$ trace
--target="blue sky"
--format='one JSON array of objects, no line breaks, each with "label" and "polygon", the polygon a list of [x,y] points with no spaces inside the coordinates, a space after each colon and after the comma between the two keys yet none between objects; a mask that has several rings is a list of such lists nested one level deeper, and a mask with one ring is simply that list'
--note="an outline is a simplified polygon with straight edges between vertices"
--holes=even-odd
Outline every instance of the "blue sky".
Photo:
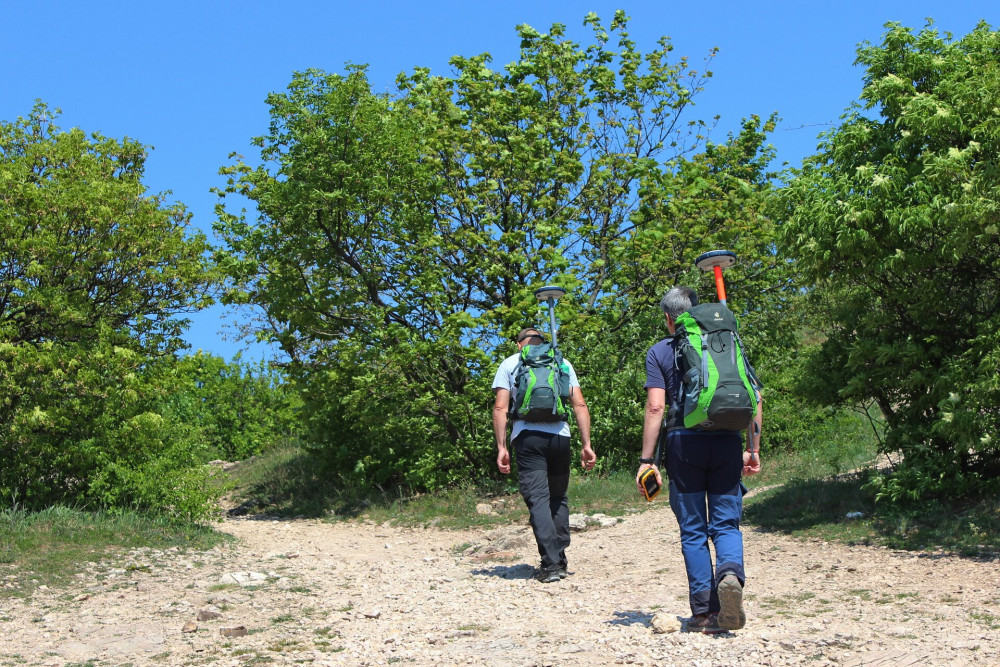
[{"label": "blue sky", "polygon": [[[62,110],[61,125],[118,138],[128,136],[154,147],[147,165],[146,184],[151,191],[169,191],[193,213],[193,223],[210,235],[215,197],[208,190],[223,183],[217,173],[232,151],[255,157],[248,141],[267,130],[266,94],[286,88],[293,72],[312,67],[339,73],[346,62],[367,63],[373,88],[391,93],[396,74],[422,65],[447,74],[449,57],[490,52],[497,68],[517,58],[516,24],[526,23],[542,31],[557,22],[566,24],[571,38],[587,43],[589,29],[582,27],[583,16],[593,10],[608,24],[618,7],[631,15],[630,32],[641,51],[651,50],[661,35],[670,36],[677,56],[686,56],[697,68],[713,46],[720,49],[710,67],[714,75],[689,118],[721,117],[714,139],[720,141],[748,115],[777,113],[783,118],[771,139],[780,161],[796,165],[815,150],[818,134],[832,126],[860,92],[862,71],[852,65],[859,42],[879,42],[888,20],[919,29],[930,16],[938,29],[962,37],[981,19],[1000,26],[1000,4],[996,0],[789,2],[746,1],[688,2],[655,1],[581,2],[556,1],[450,2],[217,1],[141,1],[0,0],[0,66],[0,119],[9,121],[29,113],[36,98]],[[244,347],[225,332],[236,317],[217,306],[194,316],[187,339],[192,346],[229,358]],[[263,358],[271,351],[253,345],[244,357]]]}]

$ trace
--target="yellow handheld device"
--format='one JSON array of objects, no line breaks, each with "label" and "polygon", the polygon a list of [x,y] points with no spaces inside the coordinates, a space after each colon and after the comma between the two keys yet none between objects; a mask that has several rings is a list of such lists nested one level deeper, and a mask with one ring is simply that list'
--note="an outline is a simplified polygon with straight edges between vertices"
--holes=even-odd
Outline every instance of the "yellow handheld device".
[{"label": "yellow handheld device", "polygon": [[647,468],[641,475],[639,480],[642,492],[647,501],[651,501],[657,496],[661,489],[661,484],[657,481],[656,470],[653,468]]}]

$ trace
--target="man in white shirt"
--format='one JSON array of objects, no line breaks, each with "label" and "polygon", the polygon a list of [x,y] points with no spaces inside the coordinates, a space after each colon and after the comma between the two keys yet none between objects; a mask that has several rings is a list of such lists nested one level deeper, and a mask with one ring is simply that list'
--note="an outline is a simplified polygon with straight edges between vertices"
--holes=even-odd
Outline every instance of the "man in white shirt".
[{"label": "man in white shirt", "polygon": [[[517,457],[519,488],[529,510],[530,521],[541,558],[541,566],[534,577],[544,583],[554,582],[568,576],[565,550],[570,544],[569,514],[567,493],[571,462],[569,422],[564,421],[529,422],[523,419],[513,419],[510,443]],[[515,389],[515,376],[521,354],[514,354],[504,360],[498,369],[492,386],[496,394],[492,418],[498,451],[497,464],[501,473],[510,474],[511,462],[506,440],[511,397]],[[590,415],[572,364],[564,360],[564,364],[569,373],[570,401],[582,444],[580,465],[588,470],[594,467],[597,458],[590,441]],[[521,330],[516,339],[520,351],[527,345],[537,345],[545,342],[544,335],[535,327]]]}]

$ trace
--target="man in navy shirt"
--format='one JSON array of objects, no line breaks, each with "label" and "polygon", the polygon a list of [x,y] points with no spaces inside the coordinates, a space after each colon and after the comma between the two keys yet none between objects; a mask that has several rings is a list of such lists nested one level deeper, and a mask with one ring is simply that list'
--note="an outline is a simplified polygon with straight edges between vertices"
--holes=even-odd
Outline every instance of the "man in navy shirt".
[{"label": "man in navy shirt", "polygon": [[[663,456],[669,476],[669,501],[679,524],[682,550],[689,584],[689,600],[692,616],[684,628],[691,632],[714,633],[739,629],[746,623],[741,598],[745,581],[742,534],[740,528],[742,513],[742,474],[752,475],[760,471],[759,451],[761,414],[759,399],[758,410],[748,434],[745,452],[739,431],[702,431],[695,429],[671,428]],[[679,404],[682,380],[675,362],[676,340],[672,336],[654,344],[646,355],[647,394],[640,465],[636,480],[650,467],[662,485],[662,479],[653,456],[667,406]],[[687,287],[673,287],[661,300],[668,330],[674,335],[676,318],[698,303],[695,291]],[[716,558],[714,569],[708,541],[713,542]]]}]

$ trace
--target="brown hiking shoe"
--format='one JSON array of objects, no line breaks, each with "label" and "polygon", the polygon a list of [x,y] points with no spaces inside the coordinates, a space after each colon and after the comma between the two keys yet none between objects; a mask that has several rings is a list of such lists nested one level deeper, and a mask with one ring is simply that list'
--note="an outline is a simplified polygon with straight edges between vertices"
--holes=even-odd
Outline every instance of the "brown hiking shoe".
[{"label": "brown hiking shoe", "polygon": [[717,618],[718,626],[725,631],[739,630],[745,626],[746,618],[742,603],[743,588],[736,576],[731,574],[723,577],[718,586],[718,593],[720,608]]},{"label": "brown hiking shoe", "polygon": [[725,631],[717,624],[715,615],[711,614],[700,614],[692,617],[685,622],[683,629],[686,632],[694,632],[706,634],[717,634]]}]

